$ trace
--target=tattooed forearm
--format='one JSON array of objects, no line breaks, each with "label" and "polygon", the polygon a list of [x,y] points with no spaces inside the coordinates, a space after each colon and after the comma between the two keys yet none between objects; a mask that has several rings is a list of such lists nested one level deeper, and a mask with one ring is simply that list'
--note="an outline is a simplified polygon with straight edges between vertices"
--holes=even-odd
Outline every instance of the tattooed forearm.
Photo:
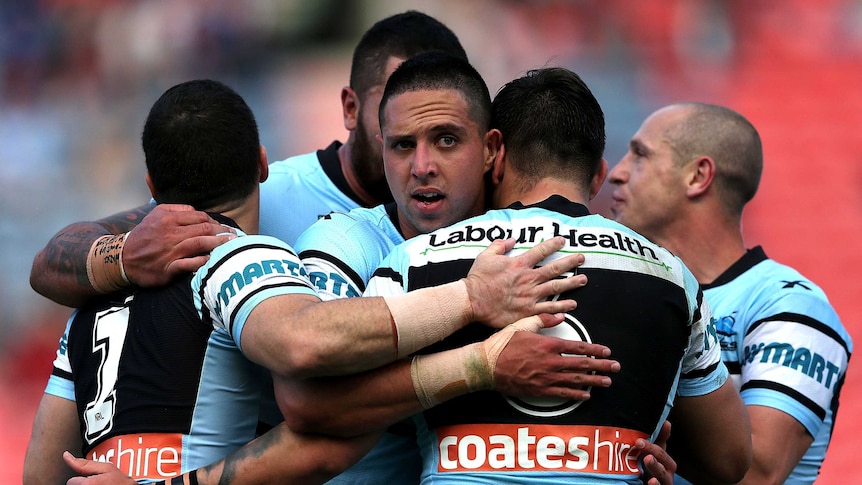
[{"label": "tattooed forearm", "polygon": [[276,427],[241,448],[224,459],[224,465],[221,477],[219,481],[219,485],[231,485],[238,476],[243,473],[243,467],[260,468],[256,461],[263,458],[272,449],[281,447],[281,437],[282,427]]}]

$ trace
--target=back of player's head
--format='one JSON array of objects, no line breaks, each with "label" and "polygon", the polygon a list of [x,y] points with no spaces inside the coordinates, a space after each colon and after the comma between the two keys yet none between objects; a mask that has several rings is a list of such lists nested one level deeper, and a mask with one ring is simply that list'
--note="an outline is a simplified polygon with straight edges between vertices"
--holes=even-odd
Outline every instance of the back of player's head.
[{"label": "back of player's head", "polygon": [[483,78],[465,58],[438,51],[426,51],[415,56],[402,63],[392,74],[386,84],[379,108],[380,124],[384,125],[384,114],[386,105],[391,98],[404,93],[425,90],[456,90],[462,95],[468,104],[469,114],[483,132],[487,131],[490,121],[491,100],[489,91]]},{"label": "back of player's head", "polygon": [[740,215],[745,204],[753,198],[758,188],[763,168],[763,156],[761,140],[756,128],[744,117],[734,110],[721,106],[702,103],[687,102],[673,105],[687,110],[684,120],[670,127],[665,134],[674,149],[674,159],[679,164],[685,163],[698,156],[709,156],[714,160],[716,167],[716,185],[723,204],[730,214]]},{"label": "back of player's head", "polygon": [[508,160],[526,178],[551,177],[570,180],[583,184],[588,183],[600,166],[606,142],[604,116],[600,105],[588,87],[576,73],[564,68],[553,67],[534,70],[504,85],[497,94],[493,102],[491,127],[499,129],[502,133]]},{"label": "back of player's head", "polygon": [[253,191],[259,181],[260,142],[257,124],[251,110],[240,95],[228,86],[214,80],[194,80],[179,84],[167,90],[153,105],[145,123],[142,139],[148,173],[152,182],[155,200],[159,203],[176,203],[189,204],[200,210],[211,210],[242,201]]},{"label": "back of player's head", "polygon": [[441,22],[421,12],[411,10],[379,20],[364,34],[354,50],[350,76],[350,87],[362,97],[373,86],[381,86],[386,82],[385,75],[387,62],[390,57],[397,57],[406,60],[421,52],[432,50],[441,50],[467,60],[466,53],[455,34]]}]

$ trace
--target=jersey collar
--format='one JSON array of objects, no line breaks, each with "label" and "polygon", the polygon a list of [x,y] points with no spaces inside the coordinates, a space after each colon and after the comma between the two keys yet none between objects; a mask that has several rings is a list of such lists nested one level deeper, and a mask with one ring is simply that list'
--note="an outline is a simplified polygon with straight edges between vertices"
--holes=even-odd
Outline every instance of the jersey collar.
[{"label": "jersey collar", "polygon": [[745,254],[712,282],[708,284],[701,285],[702,290],[718,287],[731,281],[762,261],[769,259],[761,246],[757,246],[747,250]]},{"label": "jersey collar", "polygon": [[573,217],[579,217],[591,215],[590,211],[585,205],[571,201],[560,195],[553,195],[548,198],[540,202],[526,206],[519,202],[512,203],[508,208],[516,210],[524,209],[534,207],[540,208],[559,213]]}]

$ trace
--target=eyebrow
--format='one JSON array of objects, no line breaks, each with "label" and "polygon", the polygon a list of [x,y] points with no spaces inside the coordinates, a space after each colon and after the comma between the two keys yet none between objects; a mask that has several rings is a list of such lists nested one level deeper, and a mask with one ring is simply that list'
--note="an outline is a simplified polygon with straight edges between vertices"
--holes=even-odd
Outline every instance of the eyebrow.
[{"label": "eyebrow", "polygon": [[638,149],[642,152],[646,154],[653,153],[641,140],[637,139],[632,139],[629,143],[629,149],[633,151]]}]

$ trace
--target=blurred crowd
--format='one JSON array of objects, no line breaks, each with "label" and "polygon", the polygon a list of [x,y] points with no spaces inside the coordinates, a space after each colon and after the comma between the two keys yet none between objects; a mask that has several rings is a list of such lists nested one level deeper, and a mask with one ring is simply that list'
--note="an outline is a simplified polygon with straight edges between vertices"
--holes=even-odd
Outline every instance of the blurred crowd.
[{"label": "blurred crowd", "polygon": [[706,102],[731,98],[740,85],[741,73],[770,61],[803,67],[826,56],[840,64],[862,65],[862,0],[655,0],[636,2],[621,0],[442,0],[426,2],[383,0],[4,0],[0,5],[0,263],[5,271],[0,285],[0,354],[5,384],[30,383],[40,392],[50,368],[50,355],[70,311],[35,294],[27,282],[33,256],[62,226],[77,220],[95,219],[148,201],[139,136],[148,105],[168,86],[193,78],[216,78],[236,88],[255,111],[271,161],[311,150],[343,137],[337,93],[348,77],[349,55],[359,35],[377,19],[411,7],[439,18],[459,35],[473,63],[485,77],[492,94],[506,81],[534,67],[552,63],[577,70],[594,89],[608,120],[608,161],[615,164],[643,116],[665,102],[696,98]]}]

